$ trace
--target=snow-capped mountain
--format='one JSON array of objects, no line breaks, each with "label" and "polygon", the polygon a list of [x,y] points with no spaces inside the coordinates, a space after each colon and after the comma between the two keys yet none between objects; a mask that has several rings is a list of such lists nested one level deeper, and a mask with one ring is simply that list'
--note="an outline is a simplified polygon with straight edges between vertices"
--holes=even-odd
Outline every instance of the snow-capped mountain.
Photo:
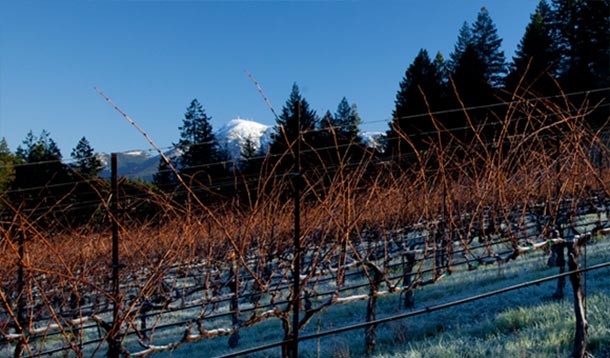
[{"label": "snow-capped mountain", "polygon": [[259,123],[254,121],[237,118],[232,120],[216,131],[215,135],[221,149],[226,150],[231,160],[238,161],[241,157],[242,149],[245,148],[248,140],[257,153],[261,154],[266,152],[268,148],[273,127]]},{"label": "snow-capped mountain", "polygon": [[[221,149],[226,150],[231,161],[239,161],[242,151],[246,146],[248,140],[257,153],[264,154],[269,147],[273,126],[265,125],[254,121],[238,118],[230,121],[215,132],[215,136]],[[160,157],[154,150],[132,150],[118,154],[118,176],[126,176],[132,179],[138,178],[149,181],[153,179],[153,174],[157,172]],[[381,149],[385,133],[379,132],[364,132],[359,134],[365,144],[370,147]],[[99,174],[103,177],[110,177],[110,155],[102,153],[97,156],[104,165],[104,170]],[[181,155],[180,150],[172,149],[164,153],[168,158],[175,158]]]},{"label": "snow-capped mountain", "polygon": [[[254,121],[238,118],[230,121],[219,129],[214,133],[220,148],[228,152],[230,160],[237,161],[241,158],[242,149],[245,147],[248,140],[258,153],[265,153],[269,145],[271,133],[273,127],[259,123]],[[151,181],[158,168],[160,157],[155,151],[149,150],[130,150],[130,151],[118,153],[118,175],[128,177],[132,179],[140,178],[144,180]],[[110,178],[110,154],[102,153],[97,156],[102,163],[104,168],[100,174],[103,177]],[[176,149],[172,149],[164,153],[169,158],[175,158],[181,155],[180,151]]]},{"label": "snow-capped mountain", "polygon": [[376,149],[383,152],[383,146],[384,146],[383,142],[386,136],[386,132],[362,132],[358,134],[362,141],[367,147]]}]

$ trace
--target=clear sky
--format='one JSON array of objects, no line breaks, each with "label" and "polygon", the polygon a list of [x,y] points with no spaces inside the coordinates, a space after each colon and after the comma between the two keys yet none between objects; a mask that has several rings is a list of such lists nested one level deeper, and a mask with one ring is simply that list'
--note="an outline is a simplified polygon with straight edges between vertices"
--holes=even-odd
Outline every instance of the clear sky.
[{"label": "clear sky", "polygon": [[44,129],[49,131],[67,159],[81,137],[85,136],[97,152],[116,152],[151,148],[143,137],[94,91],[96,85],[146,130],[159,147],[167,147],[177,141],[184,111],[194,97],[201,102],[216,130],[231,119],[240,117],[272,125],[275,118],[244,71],[253,73],[278,113],[288,96],[295,81],[312,108],[321,114],[329,108],[333,113],[342,96],[357,104],[365,131],[386,131],[399,82],[420,48],[426,48],[433,57],[439,50],[447,59],[456,41],[458,31],[464,21],[472,23],[481,7],[486,6],[502,38],[505,55],[511,59],[538,0],[483,1],[467,0],[340,1],[90,1],[0,1],[0,137],[6,137],[11,150],[15,150],[30,129],[37,135]]}]

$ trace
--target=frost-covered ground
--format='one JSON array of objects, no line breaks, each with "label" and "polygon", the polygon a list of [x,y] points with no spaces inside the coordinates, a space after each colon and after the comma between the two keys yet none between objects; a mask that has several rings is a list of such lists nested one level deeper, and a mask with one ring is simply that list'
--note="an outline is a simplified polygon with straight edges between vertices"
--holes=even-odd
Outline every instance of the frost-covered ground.
[{"label": "frost-covered ground", "polygon": [[[376,357],[488,357],[493,356],[516,357],[565,357],[570,355],[573,346],[574,320],[570,281],[565,288],[566,298],[559,301],[549,299],[556,286],[555,280],[448,309],[384,324],[378,327]],[[557,273],[557,269],[546,266],[548,255],[541,251],[536,251],[500,267],[493,265],[483,267],[476,271],[459,270],[444,280],[417,290],[415,294],[415,310],[506,287]],[[608,357],[610,349],[610,267],[587,273],[586,278],[589,331],[589,347],[596,357]],[[364,357],[364,331],[359,329],[350,332],[300,343],[301,357]],[[336,305],[313,320],[302,334],[308,334],[365,321],[366,300],[343,305]],[[241,345],[237,350],[282,340],[281,328],[278,320],[270,320],[241,331]],[[185,345],[173,352],[161,354],[157,356],[186,357],[197,356],[204,352],[208,357],[232,352],[227,345],[228,338],[224,337]],[[610,256],[610,242],[605,239],[590,245],[587,250],[587,265],[606,262]],[[378,303],[378,318],[406,312],[401,306],[401,295],[381,297]],[[248,355],[250,357],[276,357],[280,355],[279,348]]]}]

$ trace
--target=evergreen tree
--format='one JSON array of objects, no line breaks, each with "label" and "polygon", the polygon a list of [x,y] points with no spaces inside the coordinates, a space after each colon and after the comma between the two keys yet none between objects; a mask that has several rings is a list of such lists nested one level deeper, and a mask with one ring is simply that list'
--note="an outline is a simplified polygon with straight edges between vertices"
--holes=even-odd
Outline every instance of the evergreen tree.
[{"label": "evergreen tree", "polygon": [[[610,81],[610,18],[610,0],[552,0],[553,20],[553,31],[558,45],[562,60],[559,65],[559,80],[565,93],[584,91],[594,89],[607,88]],[[591,114],[588,118],[592,125],[596,126],[605,122],[610,114],[609,106],[601,106],[600,109]],[[587,97],[590,103],[602,102],[607,105],[610,97],[610,90],[595,93]],[[568,99],[573,103],[580,103],[586,95],[572,96]]]},{"label": "evergreen tree", "polygon": [[[300,133],[302,134],[303,149],[310,150],[317,147],[317,139],[319,139],[312,130],[316,128],[317,119],[315,111],[309,108],[308,102],[301,96],[296,82],[292,88],[291,94],[283,107],[280,115],[277,120],[277,123],[271,136],[271,143],[269,152],[274,158],[278,158],[289,151],[293,153],[293,147]],[[280,164],[280,168],[287,169],[294,160],[293,156],[290,155]],[[300,126],[296,125],[300,122]]]},{"label": "evergreen tree", "polygon": [[348,164],[360,163],[367,150],[360,136],[359,127],[361,121],[356,104],[350,104],[344,96],[338,105],[335,113],[333,115],[330,111],[326,111],[323,117],[319,122],[319,131],[317,131],[315,139],[317,148],[318,160],[321,160],[319,173],[325,176],[325,180],[330,180],[336,171]]},{"label": "evergreen tree", "polygon": [[180,173],[209,185],[213,177],[219,177],[224,175],[224,167],[221,162],[225,158],[220,149],[214,134],[212,126],[210,123],[211,119],[205,112],[198,100],[194,99],[188,107],[183,120],[183,125],[179,127],[180,133],[180,140],[175,146],[183,152],[179,162]]},{"label": "evergreen tree", "polygon": [[[476,50],[473,43],[467,47],[457,63],[451,76],[455,89],[455,94],[449,97],[448,104],[451,109],[468,108],[468,117],[461,111],[452,111],[444,116],[443,123],[454,134],[464,140],[468,140],[472,137],[473,133],[470,127],[470,123],[477,128],[484,124],[490,112],[484,106],[491,104],[496,101],[493,88],[485,78],[485,67],[479,54]],[[470,107],[479,107],[474,109]]]},{"label": "evergreen tree", "polygon": [[[81,180],[84,178],[93,178],[102,170],[103,166],[87,139],[83,136],[78,142],[76,147],[72,149],[71,156],[74,162],[70,167],[73,171],[77,172],[76,178],[71,196],[72,202],[82,204],[73,206],[68,217],[71,225],[81,225],[90,220],[101,202],[99,193],[104,191],[104,188],[99,186],[97,181],[91,180]],[[88,203],[83,206],[82,203]]]},{"label": "evergreen tree", "polygon": [[[7,142],[4,136],[0,141],[0,193],[1,193],[8,189],[15,177],[15,170],[14,166],[17,162],[17,158],[10,150]],[[2,206],[0,203],[0,207]]]},{"label": "evergreen tree", "polygon": [[510,91],[515,90],[519,83],[530,91],[538,95],[549,95],[556,92],[556,86],[553,78],[556,77],[559,60],[559,50],[553,35],[552,27],[552,12],[546,1],[541,0],[536,9],[535,13],[531,15],[530,22],[527,26],[525,33],[519,44],[512,63],[510,67],[510,71],[505,80],[506,87]]},{"label": "evergreen tree", "polygon": [[157,172],[153,176],[153,182],[159,189],[163,191],[168,192],[176,188],[176,186],[178,183],[177,179],[175,175],[165,160],[162,157],[159,161],[157,168]]},{"label": "evergreen tree", "polygon": [[476,21],[469,31],[466,23],[462,26],[454,52],[451,56],[450,68],[455,94],[447,98],[454,98],[447,102],[449,107],[453,109],[463,107],[480,107],[469,111],[467,116],[461,112],[454,112],[445,116],[443,121],[448,128],[460,129],[452,132],[467,140],[472,137],[473,133],[469,128],[471,123],[476,129],[483,127],[487,135],[493,136],[495,129],[488,125],[492,116],[491,109],[482,107],[498,102],[499,88],[506,70],[504,54],[500,49],[502,41],[497,34],[497,30],[484,6],[479,13]]},{"label": "evergreen tree", "polygon": [[26,162],[29,163],[34,163],[48,161],[61,161],[62,157],[61,153],[54,140],[50,136],[49,132],[43,130],[38,138],[30,130],[28,133],[22,144],[17,148],[16,155]]},{"label": "evergreen tree", "polygon": [[362,121],[358,113],[356,103],[350,105],[346,98],[343,97],[338,106],[334,116],[334,124],[339,130],[341,137],[345,139],[346,142],[353,143],[357,143],[360,141],[359,134],[359,127]]},{"label": "evergreen tree", "polygon": [[[298,86],[294,82],[291,93],[283,108],[275,126],[275,130],[271,135],[271,153],[276,154],[283,154],[297,139],[300,132],[306,135],[305,132],[313,130],[316,126],[317,119],[315,111],[310,109],[307,101],[300,94]],[[297,129],[297,123],[301,124]]]},{"label": "evergreen tree", "polygon": [[[466,21],[460,29],[457,41],[453,51],[450,55],[449,69],[449,73],[451,83],[449,93],[458,92],[448,96],[452,98],[459,96],[466,106],[478,105],[483,103],[481,96],[483,91],[485,99],[489,97],[490,87],[485,77],[485,71],[482,57],[477,49],[474,40],[474,36],[470,27]],[[462,119],[458,122],[453,118],[449,121],[455,123],[447,123],[449,128],[461,127],[465,123]],[[460,104],[456,99],[448,103],[451,109],[459,108]]]},{"label": "evergreen tree", "polygon": [[610,8],[608,0],[553,0],[552,4],[554,16],[554,29],[563,60],[560,69],[560,74],[568,91],[583,90],[606,86],[610,82],[608,65],[610,46]]},{"label": "evergreen tree", "polygon": [[[478,83],[482,81],[488,83],[490,87],[498,87],[502,82],[503,75],[506,73],[506,64],[504,54],[501,48],[502,39],[498,36],[496,28],[486,8],[484,6],[477,15],[477,19],[471,28],[466,21],[460,29],[457,42],[450,57],[449,69],[454,79],[457,73],[461,71],[465,73],[479,74],[482,76],[473,79]],[[480,67],[475,72],[474,66]],[[460,96],[465,93],[459,92]],[[492,96],[484,96],[488,98]]]},{"label": "evergreen tree", "polygon": [[97,158],[96,154],[90,144],[88,140],[84,137],[82,137],[77,144],[77,146],[73,149],[71,153],[71,157],[75,160],[74,169],[82,174],[89,176],[93,176],[98,174],[102,170],[102,165],[101,161]]},{"label": "evergreen tree", "polygon": [[30,131],[23,142],[17,149],[16,156],[27,165],[20,165],[15,167],[15,178],[12,184],[12,201],[17,205],[24,203],[26,208],[40,207],[44,212],[45,206],[50,207],[56,205],[59,200],[65,200],[73,188],[71,175],[69,169],[61,162],[62,156],[58,147],[48,132],[43,130],[38,138]]},{"label": "evergreen tree", "polygon": [[248,177],[247,181],[255,181],[257,174],[259,174],[265,158],[259,147],[258,149],[254,142],[249,136],[245,142],[240,152],[240,156],[238,164],[238,170],[241,175]]},{"label": "evergreen tree", "polygon": [[332,115],[328,110],[320,123],[320,127],[323,129],[328,129],[332,128],[336,136],[337,141],[339,145],[354,144],[360,144],[359,129],[361,119],[357,111],[357,104],[350,104],[344,96],[338,105],[335,115]]},{"label": "evergreen tree", "polygon": [[320,131],[316,133],[318,143],[320,148],[325,148],[324,153],[325,161],[333,161],[337,157],[336,152],[337,150],[347,144],[346,138],[342,134],[335,118],[331,112],[327,110],[319,121],[319,127]]},{"label": "evergreen tree", "polygon": [[237,166],[237,173],[235,184],[235,197],[239,199],[241,204],[250,207],[256,200],[258,193],[260,176],[264,166],[265,158],[262,153],[261,148],[257,148],[254,140],[249,136],[241,149],[239,162]]},{"label": "evergreen tree", "polygon": [[446,86],[448,82],[449,64],[445,60],[443,56],[439,50],[436,55],[433,63],[439,76],[441,85],[441,96],[443,99],[446,95]]},{"label": "evergreen tree", "polygon": [[458,63],[466,50],[467,47],[473,45],[473,36],[471,28],[468,22],[464,22],[459,30],[458,37],[456,44],[454,47],[454,51],[450,54],[449,70],[454,73]]},{"label": "evergreen tree", "polygon": [[477,19],[473,25],[472,30],[472,42],[481,60],[483,66],[484,77],[487,82],[494,87],[498,87],[502,84],[502,80],[506,72],[506,63],[504,53],[501,49],[502,39],[498,36],[496,27],[491,18],[487,10],[484,6],[477,15]]},{"label": "evergreen tree", "polygon": [[428,112],[440,109],[442,101],[443,87],[442,74],[438,68],[443,65],[442,58],[438,58],[433,62],[425,49],[421,49],[413,62],[408,68],[400,84],[400,88],[396,96],[393,114],[393,121],[390,129],[387,133],[387,152],[393,155],[411,152],[411,146],[405,142],[404,136],[408,136],[417,147],[421,146],[427,136],[436,130]]},{"label": "evergreen tree", "polygon": [[242,164],[247,162],[253,159],[257,156],[259,151],[258,150],[255,145],[251,137],[248,137],[245,142],[243,148],[241,148],[240,156],[241,158]]},{"label": "evergreen tree", "polygon": [[[610,0],[599,0],[595,1],[589,0],[581,3],[582,15],[581,13],[583,27],[579,26],[584,32],[582,38],[590,42],[587,44],[580,43],[583,57],[582,60],[586,65],[592,75],[592,87],[596,89],[606,87],[610,84]],[[610,91],[606,91],[604,95],[608,104],[608,95]]]},{"label": "evergreen tree", "polygon": [[320,119],[319,124],[320,128],[324,129],[328,129],[333,128],[336,126],[335,121],[332,114],[328,109],[324,114],[322,118]]}]

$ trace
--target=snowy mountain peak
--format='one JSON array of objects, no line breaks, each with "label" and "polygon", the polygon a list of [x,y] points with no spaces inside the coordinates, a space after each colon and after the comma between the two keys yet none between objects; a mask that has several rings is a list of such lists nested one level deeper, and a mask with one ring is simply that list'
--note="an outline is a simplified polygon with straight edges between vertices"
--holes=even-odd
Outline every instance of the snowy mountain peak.
[{"label": "snowy mountain peak", "polygon": [[148,151],[142,150],[132,150],[130,151],[125,152],[121,153],[124,155],[135,156],[149,156],[149,155]]},{"label": "snowy mountain peak", "polygon": [[216,131],[216,138],[221,148],[226,149],[229,154],[231,160],[238,161],[241,157],[241,152],[248,140],[258,153],[263,153],[267,150],[272,129],[272,126],[265,125],[254,121],[238,118],[232,120]]},{"label": "snowy mountain peak", "polygon": [[[269,148],[273,126],[267,125],[241,118],[237,118],[230,121],[215,131],[216,140],[222,150],[226,150],[229,156],[229,160],[233,161],[238,165],[242,158],[241,154],[248,140],[258,155],[264,155]],[[157,170],[160,157],[149,150],[132,150],[119,154],[119,175],[148,180],[152,180],[153,175]],[[367,146],[383,151],[384,132],[365,132],[360,133],[360,137]],[[110,171],[108,167],[110,162],[110,155],[102,153],[97,156],[105,167],[100,175],[104,177],[110,177]],[[179,158],[182,153],[179,149],[174,148],[164,153],[171,159]]]},{"label": "snowy mountain peak", "polygon": [[383,152],[383,141],[385,140],[386,134],[383,132],[360,132],[359,136],[365,145],[370,148],[373,148],[382,152]]}]

